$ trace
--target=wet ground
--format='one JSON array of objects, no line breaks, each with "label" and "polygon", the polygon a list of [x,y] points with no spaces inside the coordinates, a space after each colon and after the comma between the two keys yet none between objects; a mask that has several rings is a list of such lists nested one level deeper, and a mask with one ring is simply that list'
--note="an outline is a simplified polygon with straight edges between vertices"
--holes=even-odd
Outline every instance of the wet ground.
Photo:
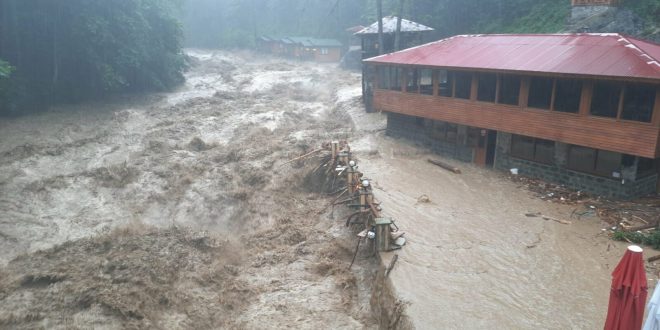
[{"label": "wet ground", "polygon": [[[573,211],[582,209],[585,205],[564,205],[542,200],[501,173],[434,155],[408,141],[389,137],[378,129],[378,121],[384,126],[382,114],[372,114],[367,129],[375,132],[354,142],[354,151],[363,156],[360,163],[367,177],[372,179],[376,198],[382,202],[385,216],[392,217],[406,233],[407,244],[402,250],[384,254],[382,264],[387,267],[394,254],[399,256],[390,276],[392,290],[406,305],[407,324],[422,329],[482,329],[487,328],[510,329],[595,329],[603,326],[607,309],[612,271],[625,251],[627,244],[611,241],[603,229],[609,226],[596,216],[576,217]],[[460,168],[463,174],[456,174],[429,163],[426,159],[436,159]],[[649,288],[653,289],[658,278],[655,266],[649,265],[648,270]],[[552,220],[547,220],[529,214],[540,214]],[[658,253],[649,249],[646,256]]]},{"label": "wet ground", "polygon": [[[452,174],[425,161],[436,156],[405,141],[385,136],[383,114],[365,114],[360,102],[360,76],[329,65],[290,62],[243,53],[189,50],[196,64],[187,75],[186,85],[171,93],[125,98],[102,103],[58,107],[41,114],[0,120],[0,328],[302,328],[375,328],[381,326],[457,329],[509,328],[588,329],[602,327],[609,291],[610,273],[626,246],[609,240],[601,229],[604,225],[597,217],[570,218],[574,207],[541,201],[499,173],[456,162],[464,174]],[[349,139],[364,175],[374,180],[376,198],[406,234],[408,243],[402,250],[382,255],[385,266],[394,254],[400,256],[384,285],[375,280],[378,264],[367,248],[362,248],[352,269],[348,270],[355,242],[354,234],[343,226],[346,210],[326,208],[332,198],[310,186],[304,175],[319,164],[313,161],[281,165],[331,139]],[[383,321],[374,310],[382,307],[374,296],[393,295],[385,312],[394,318]],[[571,224],[524,215],[538,212]]]}]

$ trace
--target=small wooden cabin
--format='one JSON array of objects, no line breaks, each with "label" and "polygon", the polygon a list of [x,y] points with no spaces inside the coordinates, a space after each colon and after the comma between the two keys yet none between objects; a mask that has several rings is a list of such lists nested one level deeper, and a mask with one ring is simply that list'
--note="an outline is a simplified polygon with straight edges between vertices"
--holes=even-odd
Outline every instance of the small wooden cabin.
[{"label": "small wooden cabin", "polygon": [[342,50],[343,44],[337,40],[331,39],[311,39],[312,49],[313,54],[315,62],[338,62],[341,60]]},{"label": "small wooden cabin", "polygon": [[[426,33],[434,31],[434,29],[424,25],[405,19],[401,19],[401,49],[404,49],[422,44],[430,40],[425,40]],[[364,59],[379,55],[378,44],[378,22],[374,22],[373,24],[355,33],[361,40],[362,50]],[[383,53],[390,53],[395,51],[395,36],[398,17],[394,16],[383,17]]]},{"label": "small wooden cabin", "polygon": [[[434,29],[424,25],[405,19],[401,19],[401,49],[404,49],[422,44],[429,41],[429,35]],[[361,39],[362,60],[379,55],[378,21],[373,23],[354,34]],[[395,16],[388,16],[383,18],[383,53],[390,53],[395,51],[395,36],[398,18]],[[366,77],[373,76],[373,72],[367,71],[367,66],[363,65],[362,70],[363,75],[362,86],[363,102],[364,100],[368,112],[372,112],[371,100],[372,96],[372,92],[369,88]]]},{"label": "small wooden cabin", "polygon": [[481,165],[506,170],[517,168],[521,174],[538,177],[582,190],[608,196],[628,198],[656,192],[660,168],[660,45],[617,34],[554,34],[550,35],[473,35],[457,36],[410,49],[369,59],[364,62],[377,72],[369,82],[373,91],[373,108],[388,113],[387,134],[411,138],[427,144],[439,153]]}]

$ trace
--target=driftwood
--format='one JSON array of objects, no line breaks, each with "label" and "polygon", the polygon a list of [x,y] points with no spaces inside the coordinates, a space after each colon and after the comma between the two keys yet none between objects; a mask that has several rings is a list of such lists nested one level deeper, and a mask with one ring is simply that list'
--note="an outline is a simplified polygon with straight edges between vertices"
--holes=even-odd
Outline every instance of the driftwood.
[{"label": "driftwood", "polygon": [[543,216],[541,217],[545,220],[550,220],[563,224],[571,224],[572,222],[565,220],[563,220],[547,216]]},{"label": "driftwood", "polygon": [[350,270],[355,260],[358,253],[359,247],[362,239],[360,238],[358,238],[358,240],[353,257],[351,262],[348,268]]},{"label": "driftwood", "polygon": [[447,170],[456,174],[461,174],[461,170],[448,164],[438,161],[433,160],[431,159],[427,159],[428,162],[435,165]]},{"label": "driftwood", "polygon": [[385,273],[385,277],[388,277],[395,264],[398,259],[398,254],[395,254],[390,262],[388,267],[387,268]]},{"label": "driftwood", "polygon": [[658,222],[654,222],[656,223],[649,224],[633,227],[623,227],[623,231],[628,232],[632,232],[649,229],[657,228],[658,226]]},{"label": "driftwood", "polygon": [[656,255],[656,256],[649,257],[647,260],[647,262],[653,262],[659,260],[660,260],[660,255]]},{"label": "driftwood", "polygon": [[301,156],[295,158],[287,161],[280,165],[281,166],[283,166],[292,162],[303,159],[321,151],[326,150],[322,148],[321,149],[317,149],[310,152]]}]

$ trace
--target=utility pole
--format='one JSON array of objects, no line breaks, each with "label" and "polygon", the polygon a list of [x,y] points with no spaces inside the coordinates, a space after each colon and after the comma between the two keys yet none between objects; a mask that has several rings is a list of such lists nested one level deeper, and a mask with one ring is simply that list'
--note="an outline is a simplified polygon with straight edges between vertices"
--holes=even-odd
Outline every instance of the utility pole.
[{"label": "utility pole", "polygon": [[404,8],[404,4],[405,0],[399,0],[399,9],[397,15],[397,22],[395,36],[395,51],[397,51],[401,50],[401,31],[402,17]]},{"label": "utility pole", "polygon": [[383,26],[382,5],[382,0],[377,0],[377,4],[378,24],[378,45],[379,55],[380,55],[384,54],[383,45]]}]

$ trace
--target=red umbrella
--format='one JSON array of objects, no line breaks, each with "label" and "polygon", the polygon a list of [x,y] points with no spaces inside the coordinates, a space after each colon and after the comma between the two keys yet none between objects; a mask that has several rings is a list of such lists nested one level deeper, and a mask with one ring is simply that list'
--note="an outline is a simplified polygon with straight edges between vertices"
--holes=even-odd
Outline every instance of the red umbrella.
[{"label": "red umbrella", "polygon": [[629,246],[623,257],[612,273],[613,278],[612,283],[607,317],[604,330],[636,330],[641,329],[642,325],[647,294],[647,283],[643,257],[641,248],[637,246]]}]

